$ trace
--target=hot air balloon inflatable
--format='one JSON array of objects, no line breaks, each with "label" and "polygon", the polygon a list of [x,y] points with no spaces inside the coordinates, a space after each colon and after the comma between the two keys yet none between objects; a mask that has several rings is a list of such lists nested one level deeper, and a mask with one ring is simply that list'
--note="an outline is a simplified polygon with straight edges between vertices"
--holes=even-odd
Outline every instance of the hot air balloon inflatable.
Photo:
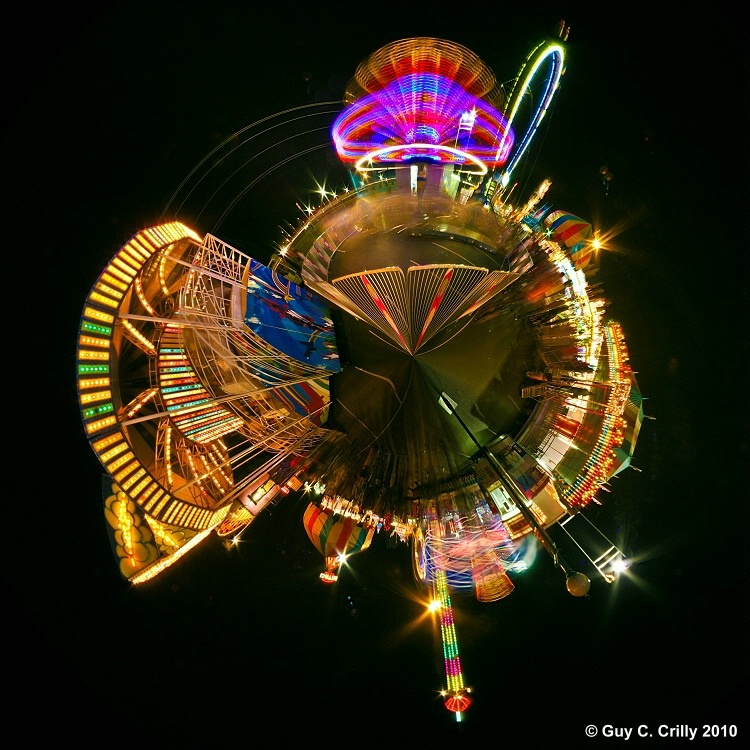
[{"label": "hot air balloon inflatable", "polygon": [[309,539],[325,559],[326,569],[319,577],[326,583],[334,583],[338,577],[337,572],[344,558],[367,549],[370,545],[375,531],[375,527],[364,523],[353,516],[340,515],[315,503],[309,503],[303,515],[304,528]]},{"label": "hot air balloon inflatable", "polygon": [[554,240],[568,249],[574,264],[580,270],[588,264],[592,254],[592,248],[591,241],[593,233],[591,224],[582,219],[563,210],[554,210],[544,218],[543,223]]}]

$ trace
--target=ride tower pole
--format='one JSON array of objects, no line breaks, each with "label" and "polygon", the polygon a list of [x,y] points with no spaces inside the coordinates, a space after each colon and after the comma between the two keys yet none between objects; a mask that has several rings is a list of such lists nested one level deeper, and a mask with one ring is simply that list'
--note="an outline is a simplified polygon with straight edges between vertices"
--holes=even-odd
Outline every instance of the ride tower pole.
[{"label": "ride tower pole", "polygon": [[433,581],[433,599],[439,607],[440,626],[446,677],[446,689],[441,692],[444,698],[446,708],[455,714],[456,721],[461,723],[463,712],[471,705],[471,700],[468,695],[471,691],[464,683],[453,612],[445,570],[439,568],[435,571]]}]

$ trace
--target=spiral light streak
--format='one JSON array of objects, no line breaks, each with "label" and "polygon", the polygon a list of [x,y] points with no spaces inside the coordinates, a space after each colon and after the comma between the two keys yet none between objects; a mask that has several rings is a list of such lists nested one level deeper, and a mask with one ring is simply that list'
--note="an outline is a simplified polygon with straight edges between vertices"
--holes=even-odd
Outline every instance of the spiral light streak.
[{"label": "spiral light streak", "polygon": [[507,531],[499,518],[495,517],[487,524],[474,520],[464,518],[459,521],[457,533],[441,536],[429,529],[424,534],[424,542],[426,563],[423,568],[425,580],[434,581],[439,574],[445,576],[450,586],[457,589],[469,589],[474,587],[476,578],[498,566],[508,570],[520,566],[509,559],[516,550]]},{"label": "spiral light streak", "polygon": [[426,73],[440,73],[451,78],[472,95],[485,98],[496,107],[503,96],[497,86],[495,75],[475,52],[452,41],[430,37],[416,37],[393,42],[380,48],[359,65],[347,92],[348,101],[353,101],[364,92],[373,93],[405,73],[416,71]]},{"label": "spiral light streak", "polygon": [[[414,74],[394,82],[385,90],[374,95],[367,95],[350,106],[336,119],[332,131],[333,141],[340,159],[345,162],[357,162],[388,147],[402,146],[400,162],[420,155],[428,147],[458,147],[486,165],[498,166],[504,164],[513,145],[514,137],[504,116],[484,101],[470,96],[453,82],[438,76]],[[444,152],[440,152],[441,160],[445,160]],[[397,161],[392,155],[390,161]]]},{"label": "spiral light streak", "polygon": [[515,138],[507,120],[495,105],[503,101],[493,74],[474,54],[458,45],[428,38],[417,38],[388,45],[360,66],[347,92],[350,104],[335,121],[332,130],[332,139],[340,159],[361,169],[367,162],[406,162],[425,158],[443,163],[481,162],[484,174],[489,166],[502,166],[509,157]]}]

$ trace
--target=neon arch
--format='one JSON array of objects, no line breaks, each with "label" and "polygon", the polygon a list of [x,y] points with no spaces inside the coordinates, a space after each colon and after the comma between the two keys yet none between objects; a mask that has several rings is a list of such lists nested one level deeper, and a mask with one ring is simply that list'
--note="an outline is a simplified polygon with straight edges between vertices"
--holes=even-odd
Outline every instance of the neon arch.
[{"label": "neon arch", "polygon": [[[545,89],[542,100],[533,117],[523,137],[519,140],[518,145],[501,179],[503,186],[507,185],[511,174],[528,147],[538,127],[546,113],[557,89],[563,72],[564,62],[564,52],[561,45],[542,43],[533,50],[522,68],[511,92],[506,109],[508,126],[511,127],[518,112],[522,98],[529,88],[540,67],[548,57],[551,57],[551,67],[545,83]],[[524,71],[528,67],[528,72],[524,77]]]}]

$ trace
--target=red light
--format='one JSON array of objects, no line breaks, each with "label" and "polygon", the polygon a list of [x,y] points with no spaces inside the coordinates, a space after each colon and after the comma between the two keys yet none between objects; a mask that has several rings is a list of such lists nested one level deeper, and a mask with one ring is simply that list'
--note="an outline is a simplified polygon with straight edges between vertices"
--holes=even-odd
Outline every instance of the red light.
[{"label": "red light", "polygon": [[448,695],[445,700],[445,705],[447,709],[455,713],[463,713],[471,704],[471,699],[463,692],[460,692]]}]

